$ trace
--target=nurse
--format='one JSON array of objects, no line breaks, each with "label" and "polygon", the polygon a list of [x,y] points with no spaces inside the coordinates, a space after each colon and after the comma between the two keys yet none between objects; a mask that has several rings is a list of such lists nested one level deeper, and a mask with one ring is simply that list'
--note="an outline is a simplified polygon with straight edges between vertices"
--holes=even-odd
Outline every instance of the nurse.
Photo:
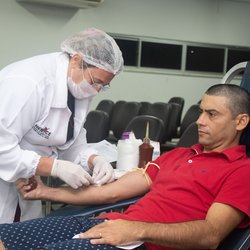
[{"label": "nurse", "polygon": [[110,182],[114,179],[113,167],[93,149],[86,149],[86,132],[83,126],[92,98],[101,91],[109,88],[111,80],[123,69],[123,61],[122,54],[114,39],[104,32],[93,28],[89,28],[65,40],[61,45],[62,52],[40,55],[8,65],[0,71],[0,98],[1,102],[0,109],[0,223],[13,222],[18,204],[21,209],[21,221],[42,216],[40,201],[24,201],[19,197],[15,187],[15,181],[20,178],[29,178],[35,175],[58,177],[70,186],[76,188],[93,184],[102,184]]}]

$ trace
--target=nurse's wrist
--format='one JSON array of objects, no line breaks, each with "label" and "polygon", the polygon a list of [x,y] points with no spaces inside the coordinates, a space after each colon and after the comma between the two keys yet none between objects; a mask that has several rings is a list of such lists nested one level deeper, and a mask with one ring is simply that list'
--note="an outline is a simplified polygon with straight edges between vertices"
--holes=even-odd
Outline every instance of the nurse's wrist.
[{"label": "nurse's wrist", "polygon": [[54,158],[46,157],[41,157],[38,165],[36,171],[36,175],[43,176],[49,176],[51,175],[52,165],[53,167]]}]

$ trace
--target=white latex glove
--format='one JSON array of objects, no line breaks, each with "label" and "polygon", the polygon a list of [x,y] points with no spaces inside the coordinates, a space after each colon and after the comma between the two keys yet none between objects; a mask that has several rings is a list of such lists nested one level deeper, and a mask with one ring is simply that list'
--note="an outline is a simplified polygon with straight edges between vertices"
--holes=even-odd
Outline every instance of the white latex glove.
[{"label": "white latex glove", "polygon": [[112,182],[115,178],[114,170],[110,163],[104,158],[101,156],[96,156],[93,161],[93,172],[92,177],[94,184],[98,185],[102,185],[106,183]]},{"label": "white latex glove", "polygon": [[60,160],[55,159],[52,167],[51,176],[58,177],[65,182],[70,186],[75,189],[82,186],[87,186],[93,183],[92,178],[81,166],[68,161]]}]

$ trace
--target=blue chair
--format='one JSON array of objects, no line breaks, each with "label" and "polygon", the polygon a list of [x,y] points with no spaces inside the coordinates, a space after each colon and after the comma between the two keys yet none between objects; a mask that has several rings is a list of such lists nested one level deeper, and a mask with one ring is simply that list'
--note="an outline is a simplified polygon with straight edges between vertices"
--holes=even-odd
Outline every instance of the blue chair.
[{"label": "blue chair", "polygon": [[[224,242],[223,241],[218,249],[219,250],[225,250],[229,249],[236,250],[249,250],[250,248],[250,227],[249,227],[245,229],[237,229],[232,232],[227,238]],[[226,73],[221,82],[227,84],[231,82],[233,78],[243,72],[242,80],[241,81],[240,86],[245,89],[250,93],[250,62],[242,62],[240,63],[239,63],[234,66]],[[250,125],[248,125],[248,126],[245,130],[241,138],[241,144],[245,144],[247,148],[247,153],[250,158]]]}]

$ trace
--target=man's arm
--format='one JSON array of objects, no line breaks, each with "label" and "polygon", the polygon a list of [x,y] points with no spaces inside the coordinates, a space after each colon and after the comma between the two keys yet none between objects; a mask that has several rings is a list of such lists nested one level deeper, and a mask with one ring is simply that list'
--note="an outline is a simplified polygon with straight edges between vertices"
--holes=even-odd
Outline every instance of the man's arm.
[{"label": "man's arm", "polygon": [[204,221],[202,220],[178,223],[149,223],[134,221],[119,220],[107,221],[94,227],[85,233],[81,234],[80,238],[93,238],[91,241],[92,244],[104,244],[119,245],[130,244],[137,241],[148,242],[159,245],[180,249],[216,249],[220,242],[243,220],[245,215],[240,211],[228,205],[218,203],[214,203],[210,208]]},{"label": "man's arm", "polygon": [[17,188],[21,193],[25,199],[35,199],[48,200],[65,203],[82,205],[113,203],[121,200],[139,195],[145,194],[149,189],[149,184],[146,179],[141,170],[137,170],[129,173],[125,175],[119,179],[111,183],[100,186],[94,186],[82,187],[75,190],[69,187],[52,188],[44,185],[39,181],[37,188],[31,191],[29,191],[30,188],[25,181],[18,181]]}]

